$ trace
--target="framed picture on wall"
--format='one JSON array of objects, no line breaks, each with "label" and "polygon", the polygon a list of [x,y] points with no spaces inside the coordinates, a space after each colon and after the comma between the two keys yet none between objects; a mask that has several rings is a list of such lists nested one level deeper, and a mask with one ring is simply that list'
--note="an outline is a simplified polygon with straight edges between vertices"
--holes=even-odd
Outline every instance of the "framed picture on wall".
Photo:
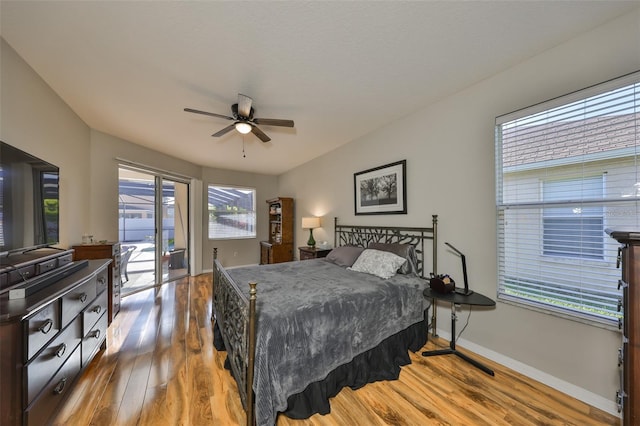
[{"label": "framed picture on wall", "polygon": [[354,174],[354,194],[355,214],[360,215],[383,214],[407,214],[406,185],[406,160],[396,162],[363,171]]}]

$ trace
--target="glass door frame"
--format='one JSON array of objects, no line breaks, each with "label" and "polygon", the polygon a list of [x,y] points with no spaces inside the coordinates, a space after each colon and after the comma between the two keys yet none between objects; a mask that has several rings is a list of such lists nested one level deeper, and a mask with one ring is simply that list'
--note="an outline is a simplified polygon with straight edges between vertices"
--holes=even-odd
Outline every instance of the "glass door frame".
[{"label": "glass door frame", "polygon": [[[153,231],[154,275],[153,280],[147,283],[143,281],[139,284],[132,282],[134,285],[127,286],[127,282],[123,282],[121,289],[123,295],[131,294],[144,289],[161,286],[163,284],[189,275],[191,270],[190,254],[191,234],[190,211],[191,207],[190,192],[191,179],[186,177],[180,177],[164,171],[137,165],[133,165],[127,162],[118,163],[119,170],[118,177],[120,186],[122,169],[148,176],[153,185],[154,196],[153,203],[154,214]],[[169,204],[165,204],[165,183],[173,183],[173,203],[175,207],[177,201],[175,196],[177,185],[185,185],[180,192],[181,196],[180,204],[186,206],[186,213],[180,217],[184,238],[185,247],[180,254],[180,258],[170,251],[169,236],[165,239],[165,221],[171,217],[165,214],[170,210]],[[180,260],[180,268],[169,269],[171,260]],[[122,218],[123,223],[119,227],[119,236],[124,232],[126,217]],[[122,242],[123,246],[135,246],[135,242]],[[120,189],[118,194],[120,205],[123,194]],[[136,253],[135,249],[131,256],[135,262]],[[135,267],[130,274],[135,278]],[[183,229],[185,218],[186,220],[186,230]],[[182,210],[174,208],[174,221],[176,210]],[[123,265],[124,269],[130,265]],[[143,253],[137,253],[138,257]],[[174,233],[176,232],[174,224]],[[125,271],[121,271],[125,275]]]}]

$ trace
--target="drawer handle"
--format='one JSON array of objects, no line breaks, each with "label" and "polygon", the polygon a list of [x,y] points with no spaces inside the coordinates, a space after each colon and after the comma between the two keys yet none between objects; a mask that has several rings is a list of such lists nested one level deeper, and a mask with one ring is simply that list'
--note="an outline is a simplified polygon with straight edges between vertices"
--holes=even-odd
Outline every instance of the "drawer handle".
[{"label": "drawer handle", "polygon": [[87,298],[87,294],[85,293],[83,293],[79,298],[80,302],[82,303],[86,302]]},{"label": "drawer handle", "polygon": [[64,343],[60,345],[58,349],[55,353],[56,356],[60,358],[63,356],[66,351],[67,345]]},{"label": "drawer handle", "polygon": [[620,312],[622,310],[623,304],[623,299],[621,298],[618,299],[617,308],[617,312]]},{"label": "drawer handle", "polygon": [[106,279],[102,277],[101,276],[98,280],[98,283],[101,285],[105,285],[106,283]]},{"label": "drawer handle", "polygon": [[101,333],[99,329],[94,331],[93,336],[94,338],[99,339]]},{"label": "drawer handle", "polygon": [[53,324],[53,322],[51,319],[47,319],[44,324],[39,327],[38,330],[44,334],[46,334],[50,332],[52,328]]},{"label": "drawer handle", "polygon": [[618,250],[616,260],[616,268],[619,269],[620,267],[621,262],[622,258],[622,247],[618,247]]},{"label": "drawer handle", "polygon": [[621,389],[617,391],[616,392],[616,401],[617,409],[619,413],[623,411],[624,405],[624,398],[627,396],[625,392]]},{"label": "drawer handle", "polygon": [[618,349],[618,367],[622,366],[622,365],[624,361],[624,352],[622,347]]},{"label": "drawer handle", "polygon": [[59,395],[60,394],[63,392],[67,381],[67,380],[66,376],[65,378],[62,378],[58,384],[56,386],[53,391],[54,393]]},{"label": "drawer handle", "polygon": [[101,312],[102,308],[100,305],[95,306],[92,310],[92,312],[97,313],[95,314],[99,314]]}]

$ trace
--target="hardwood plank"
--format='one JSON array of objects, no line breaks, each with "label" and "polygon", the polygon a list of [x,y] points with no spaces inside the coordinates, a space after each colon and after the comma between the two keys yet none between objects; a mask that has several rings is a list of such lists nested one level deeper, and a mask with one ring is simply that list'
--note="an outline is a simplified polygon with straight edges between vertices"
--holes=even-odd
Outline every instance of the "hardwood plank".
[{"label": "hardwood plank", "polygon": [[[235,381],[224,367],[226,353],[217,351],[212,347],[213,331],[211,317],[211,274],[169,283],[156,290],[152,289],[124,297],[121,311],[108,330],[108,348],[95,359],[79,380],[53,424],[97,425],[240,425],[246,422]],[[356,390],[346,388],[331,400],[331,413],[324,416],[316,414],[308,419],[297,420],[278,415],[277,426],[410,425],[578,425],[595,426],[619,424],[619,419],[475,354],[469,354],[496,371],[496,377],[490,377],[454,356],[422,357],[419,352],[411,355],[412,364],[402,367],[399,380],[373,383]],[[448,341],[432,338],[421,351],[448,346]]]},{"label": "hardwood plank", "polygon": [[[185,342],[186,331],[185,326],[188,313],[187,307],[189,303],[188,298],[188,281],[178,281],[175,285],[171,296],[175,307],[171,321],[167,321],[167,326],[171,328],[171,332],[167,334],[167,345],[164,349],[165,355],[161,367],[166,369],[166,381],[162,383],[166,390],[162,400],[167,410],[165,415],[171,424],[188,424],[188,397],[186,383],[188,379],[186,363]],[[166,295],[161,292],[157,297],[161,298]],[[165,304],[164,299],[160,303]],[[152,422],[143,424],[154,424]]]},{"label": "hardwood plank", "polygon": [[161,385],[146,389],[144,402],[138,424],[157,425],[166,425],[168,426],[178,424],[175,420],[172,401],[167,394],[167,385]]},{"label": "hardwood plank", "polygon": [[[134,295],[125,308],[121,304],[120,325],[126,324],[127,329],[122,331],[122,342],[117,353],[117,363],[116,368],[105,388],[103,396],[98,405],[90,424],[106,425],[111,424],[123,425],[136,424],[137,418],[126,418],[120,415],[121,406],[129,404],[125,399],[128,383],[135,372],[134,368],[138,353],[141,336],[144,331],[144,326],[149,320],[151,312],[154,306],[151,292],[142,292]],[[114,320],[110,328],[117,324]],[[146,389],[146,384],[142,389]]]},{"label": "hardwood plank", "polygon": [[190,396],[189,401],[189,420],[190,424],[211,424],[213,417],[209,397],[211,387],[210,383],[211,377],[211,371],[208,365],[202,357],[202,346],[211,346],[211,341],[206,342],[201,339],[200,330],[203,320],[199,312],[203,312],[205,302],[202,297],[202,293],[196,287],[192,293],[189,306],[188,331],[186,337],[187,370],[187,375],[190,379],[188,383]]}]

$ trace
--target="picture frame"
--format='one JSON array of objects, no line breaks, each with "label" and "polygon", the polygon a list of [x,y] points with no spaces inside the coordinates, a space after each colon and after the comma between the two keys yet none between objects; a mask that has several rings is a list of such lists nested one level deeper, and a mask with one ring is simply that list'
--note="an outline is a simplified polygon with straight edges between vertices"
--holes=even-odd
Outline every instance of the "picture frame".
[{"label": "picture frame", "polygon": [[354,197],[355,215],[396,214],[407,214],[406,179],[406,159],[396,162],[355,173],[354,174]]}]

